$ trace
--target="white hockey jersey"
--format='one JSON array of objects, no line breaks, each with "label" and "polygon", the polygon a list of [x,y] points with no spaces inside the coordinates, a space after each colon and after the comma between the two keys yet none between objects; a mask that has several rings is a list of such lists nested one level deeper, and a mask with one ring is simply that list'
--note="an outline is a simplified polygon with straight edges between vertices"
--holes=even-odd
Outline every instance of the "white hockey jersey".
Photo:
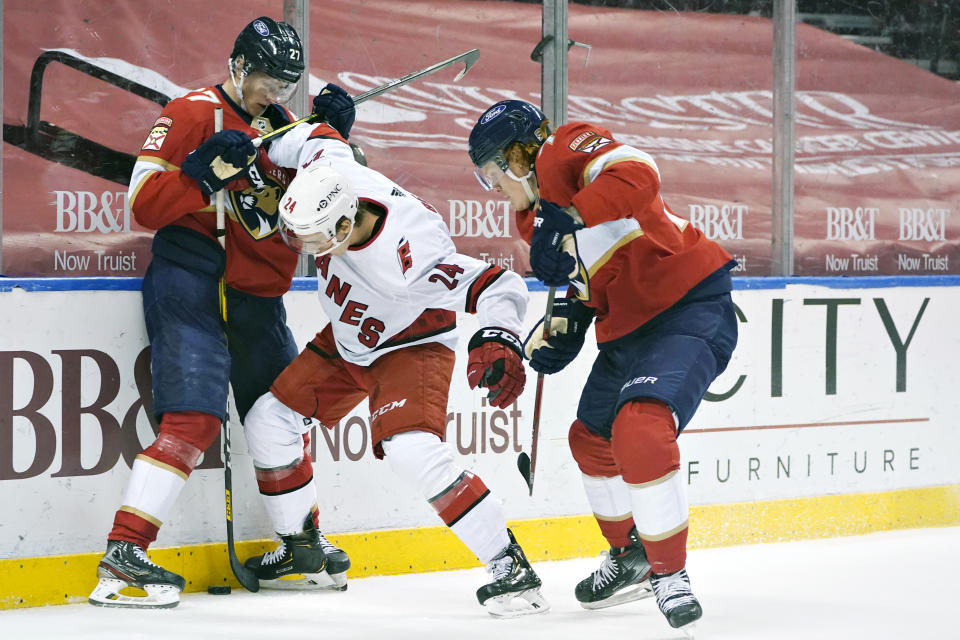
[{"label": "white hockey jersey", "polygon": [[301,169],[315,162],[327,163],[348,178],[359,200],[374,203],[387,211],[379,228],[364,244],[350,248],[344,256],[323,256],[317,260],[319,300],[332,326],[340,355],[348,361],[365,367],[383,354],[407,346],[435,341],[455,349],[457,339],[455,312],[478,313],[480,327],[499,327],[520,334],[529,293],[518,274],[457,252],[442,218],[434,208],[381,174],[356,162],[350,147],[327,126],[303,124],[270,145],[269,158],[278,166]]}]

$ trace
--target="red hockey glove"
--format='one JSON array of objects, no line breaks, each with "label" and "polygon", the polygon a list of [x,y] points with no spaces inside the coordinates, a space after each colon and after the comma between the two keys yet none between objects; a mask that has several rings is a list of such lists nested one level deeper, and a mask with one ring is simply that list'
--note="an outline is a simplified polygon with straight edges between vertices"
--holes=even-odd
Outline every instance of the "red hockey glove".
[{"label": "red hockey glove", "polygon": [[518,336],[511,331],[494,327],[487,327],[481,329],[473,335],[468,345],[467,379],[471,388],[484,387],[489,388],[488,397],[490,405],[499,408],[506,408],[516,400],[524,388],[526,377],[521,355],[522,349]]}]

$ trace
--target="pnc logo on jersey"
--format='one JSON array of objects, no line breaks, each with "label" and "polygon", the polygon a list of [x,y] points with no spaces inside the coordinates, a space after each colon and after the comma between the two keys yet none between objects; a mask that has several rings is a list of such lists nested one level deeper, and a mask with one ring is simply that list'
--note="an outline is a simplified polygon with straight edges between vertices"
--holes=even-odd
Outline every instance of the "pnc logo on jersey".
[{"label": "pnc logo on jersey", "polygon": [[591,153],[614,142],[610,139],[602,136],[593,131],[582,133],[572,140],[569,145],[570,149],[576,152]]},{"label": "pnc logo on jersey", "polygon": [[401,237],[397,252],[399,263],[404,275],[413,265],[412,255],[409,242],[402,238]]}]

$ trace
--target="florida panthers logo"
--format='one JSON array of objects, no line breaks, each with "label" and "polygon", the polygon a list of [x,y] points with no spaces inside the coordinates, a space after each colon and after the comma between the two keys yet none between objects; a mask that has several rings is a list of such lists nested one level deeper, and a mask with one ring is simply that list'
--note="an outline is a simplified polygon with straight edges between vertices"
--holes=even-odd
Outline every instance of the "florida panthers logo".
[{"label": "florida panthers logo", "polygon": [[569,148],[574,152],[592,153],[597,150],[612,143],[612,140],[592,131],[587,131],[579,135],[569,143]]},{"label": "florida panthers logo", "polygon": [[228,191],[233,211],[231,215],[247,232],[254,240],[261,240],[274,234],[278,227],[278,205],[292,177],[286,170],[273,165],[261,155],[257,162],[248,169],[247,178],[250,186],[242,191]]}]

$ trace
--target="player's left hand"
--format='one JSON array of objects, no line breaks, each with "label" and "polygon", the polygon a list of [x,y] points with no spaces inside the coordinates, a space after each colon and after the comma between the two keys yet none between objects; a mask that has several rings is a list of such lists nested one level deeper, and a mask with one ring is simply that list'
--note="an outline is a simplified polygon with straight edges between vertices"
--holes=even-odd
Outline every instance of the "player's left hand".
[{"label": "player's left hand", "polygon": [[535,276],[549,286],[564,286],[576,275],[577,259],[564,249],[564,238],[574,233],[584,226],[575,221],[565,210],[558,205],[545,200],[540,200],[538,210],[534,219],[530,253],[530,263]]},{"label": "player's left hand", "polygon": [[525,353],[530,362],[531,369],[543,374],[552,374],[560,371],[575,359],[584,345],[586,334],[594,318],[595,310],[574,298],[562,298],[553,300],[550,335],[546,338],[544,328],[544,318],[532,329],[524,344]]},{"label": "player's left hand", "polygon": [[512,404],[522,392],[526,381],[526,375],[521,355],[522,347],[517,335],[505,329],[494,327],[485,327],[474,333],[468,345],[467,379],[471,388],[485,387],[489,390],[488,397],[490,405],[499,408],[505,408]]},{"label": "player's left hand", "polygon": [[355,105],[352,97],[341,87],[332,83],[328,83],[313,100],[313,113],[321,120],[326,122],[340,133],[343,138],[347,139],[355,120]]},{"label": "player's left hand", "polygon": [[181,166],[181,171],[186,175],[196,180],[202,192],[208,196],[224,188],[238,178],[257,160],[258,149],[254,146],[250,137],[245,132],[238,130],[224,130],[214,134],[193,151],[187,155]]}]

